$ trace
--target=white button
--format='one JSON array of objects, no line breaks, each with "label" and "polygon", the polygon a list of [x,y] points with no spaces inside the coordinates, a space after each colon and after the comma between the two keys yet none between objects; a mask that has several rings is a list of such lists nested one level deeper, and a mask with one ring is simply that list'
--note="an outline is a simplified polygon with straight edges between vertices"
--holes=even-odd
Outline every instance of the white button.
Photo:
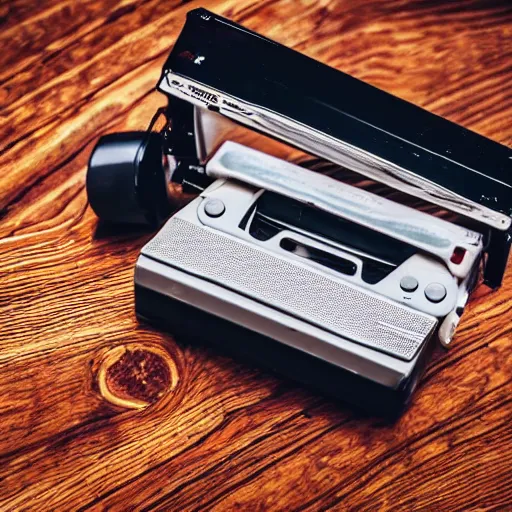
[{"label": "white button", "polygon": [[419,284],[417,279],[415,277],[411,276],[403,276],[400,282],[400,285],[403,291],[408,292],[413,292],[417,289]]},{"label": "white button", "polygon": [[447,293],[445,288],[442,284],[438,283],[430,283],[425,289],[425,295],[428,300],[434,303],[441,302],[445,298]]},{"label": "white button", "polygon": [[225,206],[223,202],[219,199],[213,198],[215,199],[208,199],[204,207],[204,210],[207,215],[211,217],[218,217],[223,214],[225,210]]}]

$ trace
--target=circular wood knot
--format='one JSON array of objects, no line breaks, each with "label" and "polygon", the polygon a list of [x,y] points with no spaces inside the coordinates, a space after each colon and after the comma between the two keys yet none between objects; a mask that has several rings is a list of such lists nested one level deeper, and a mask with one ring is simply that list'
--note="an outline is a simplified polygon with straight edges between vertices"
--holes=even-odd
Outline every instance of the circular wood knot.
[{"label": "circular wood knot", "polygon": [[176,386],[178,381],[178,373],[177,368],[169,353],[160,348],[133,344],[128,346],[119,346],[107,352],[101,362],[97,375],[98,388],[103,398],[115,405],[133,409],[142,409],[157,401],[169,391],[173,390]]}]

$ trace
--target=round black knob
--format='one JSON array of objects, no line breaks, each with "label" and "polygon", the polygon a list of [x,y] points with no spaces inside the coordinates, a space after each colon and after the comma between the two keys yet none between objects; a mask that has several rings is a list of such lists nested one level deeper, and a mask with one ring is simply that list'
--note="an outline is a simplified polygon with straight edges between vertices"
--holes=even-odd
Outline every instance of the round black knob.
[{"label": "round black knob", "polygon": [[92,152],[88,166],[86,185],[89,202],[96,215],[102,220],[117,223],[157,225],[167,218],[171,213],[172,209],[167,193],[167,185],[164,164],[161,135],[155,132],[128,132],[111,134],[101,137]]}]

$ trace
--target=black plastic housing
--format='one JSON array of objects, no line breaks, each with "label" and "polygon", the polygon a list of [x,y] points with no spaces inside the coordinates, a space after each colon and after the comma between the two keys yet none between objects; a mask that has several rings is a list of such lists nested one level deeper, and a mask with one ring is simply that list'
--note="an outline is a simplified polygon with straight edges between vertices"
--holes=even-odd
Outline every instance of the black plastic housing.
[{"label": "black plastic housing", "polygon": [[196,9],[188,12],[186,22],[163,68],[164,75],[168,70],[289,118],[378,156],[455,193],[498,212],[512,216],[512,150],[504,146],[397,97],[317,61],[204,9]]}]

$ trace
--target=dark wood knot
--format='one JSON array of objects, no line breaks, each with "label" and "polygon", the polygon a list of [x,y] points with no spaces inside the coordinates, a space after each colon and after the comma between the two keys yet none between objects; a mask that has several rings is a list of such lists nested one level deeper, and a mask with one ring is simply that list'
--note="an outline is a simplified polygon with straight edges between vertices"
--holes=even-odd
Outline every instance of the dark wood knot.
[{"label": "dark wood knot", "polygon": [[158,347],[134,344],[115,347],[105,354],[100,364],[97,374],[97,382],[99,391],[102,397],[111,403],[124,408],[141,409],[157,401],[164,395],[176,387],[178,380],[178,373],[176,365],[168,352]]}]

